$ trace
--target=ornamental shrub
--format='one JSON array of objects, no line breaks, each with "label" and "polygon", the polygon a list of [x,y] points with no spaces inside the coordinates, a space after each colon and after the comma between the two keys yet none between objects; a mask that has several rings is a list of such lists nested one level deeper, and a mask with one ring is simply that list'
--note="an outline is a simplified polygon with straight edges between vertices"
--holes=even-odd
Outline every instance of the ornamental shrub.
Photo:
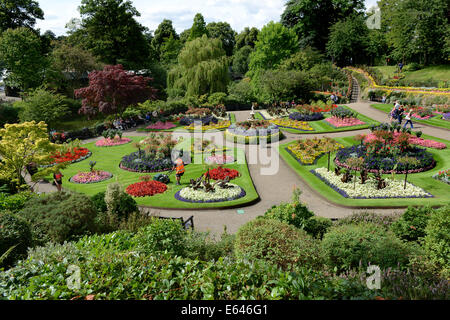
[{"label": "ornamental shrub", "polygon": [[376,225],[384,229],[384,230],[388,230],[392,224],[394,222],[399,219],[400,214],[382,215],[372,212],[356,212],[351,215],[344,218],[340,219],[335,223],[337,226],[346,225],[353,225],[363,223],[371,223]]},{"label": "ornamental shrub", "polygon": [[33,195],[31,192],[23,192],[21,193],[16,194],[12,195],[9,195],[4,193],[0,193],[0,211],[3,211],[1,210],[16,212],[20,210],[24,207],[26,203]]},{"label": "ornamental shrub", "polygon": [[335,267],[341,271],[351,268],[357,268],[359,266],[365,269],[369,264],[373,265],[377,265],[381,268],[398,267],[403,267],[407,265],[409,261],[409,256],[414,253],[413,248],[410,244],[406,244],[389,232],[372,223],[362,223],[355,225],[344,225],[332,227],[324,236],[322,242],[322,247],[325,252],[327,264],[331,267]]},{"label": "ornamental shrub", "polygon": [[12,104],[0,102],[0,128],[4,126],[5,124],[10,123],[17,123],[19,120],[19,108],[16,108],[11,105]]},{"label": "ornamental shrub", "polygon": [[11,248],[15,248],[7,254],[2,262],[0,260],[0,267],[8,267],[15,263],[18,260],[26,257],[27,249],[32,245],[32,238],[29,224],[22,218],[9,212],[0,212],[0,258]]},{"label": "ornamental shrub", "polygon": [[[139,211],[137,203],[131,196],[124,192],[121,192],[118,197],[117,202],[112,213],[120,219],[127,219],[131,213]],[[105,196],[106,192],[100,192],[91,197],[91,200],[97,210],[97,212],[102,213],[107,212],[107,206],[105,200]]]},{"label": "ornamental shrub", "polygon": [[182,255],[184,251],[186,232],[179,220],[165,219],[153,218],[152,223],[138,232],[136,238],[139,250],[144,253],[148,254],[167,251],[175,255]]},{"label": "ornamental shrub", "polygon": [[424,248],[430,259],[441,267],[444,275],[450,278],[450,205],[447,205],[439,209],[432,211],[427,225],[425,229]]},{"label": "ornamental shrub", "polygon": [[322,267],[322,259],[320,247],[317,241],[310,237],[306,232],[284,222],[272,219],[257,219],[247,223],[240,228],[236,234],[235,247],[235,254],[237,258],[244,259],[251,261],[259,260],[263,260],[276,265],[286,270],[292,269],[296,266],[309,266],[318,269]]},{"label": "ornamental shrub", "polygon": [[303,229],[307,225],[307,221],[315,215],[302,203],[295,201],[297,202],[281,204],[277,206],[274,206],[265,213],[264,216],[265,218],[272,219],[285,222],[298,228]]},{"label": "ornamental shrub", "polygon": [[428,223],[430,216],[430,212],[433,211],[430,207],[421,207],[417,208],[413,207],[409,207],[403,214],[400,218],[391,225],[391,229],[396,236],[403,240],[412,241],[416,241],[425,236],[425,229]]},{"label": "ornamental shrub", "polygon": [[78,193],[56,192],[46,196],[36,197],[29,200],[24,207],[18,214],[30,223],[32,230],[34,239],[39,246],[49,241],[60,243],[78,238],[84,235],[94,233],[96,229],[95,221],[97,213],[96,209],[91,200],[87,196]]},{"label": "ornamental shrub", "polygon": [[326,233],[333,224],[332,220],[324,217],[314,216],[309,219],[306,222],[304,229],[307,233],[311,235],[315,238],[318,239],[322,239],[324,234]]},{"label": "ornamental shrub", "polygon": [[185,242],[185,249],[184,256],[188,258],[201,260],[202,261],[206,261],[217,260],[222,257],[232,257],[234,244],[235,235],[231,235],[225,232],[221,235],[220,239],[215,239],[211,238],[209,232],[204,232],[188,231]]}]

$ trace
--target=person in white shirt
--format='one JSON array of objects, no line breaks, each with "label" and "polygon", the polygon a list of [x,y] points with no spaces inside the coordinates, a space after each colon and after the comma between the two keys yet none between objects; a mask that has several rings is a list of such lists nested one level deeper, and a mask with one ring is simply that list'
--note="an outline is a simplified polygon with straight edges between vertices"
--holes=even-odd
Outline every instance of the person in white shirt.
[{"label": "person in white shirt", "polygon": [[410,124],[411,129],[413,129],[413,124],[411,118],[412,118],[412,114],[413,112],[411,108],[410,108],[408,112],[405,117],[406,122],[405,123],[403,127],[404,128],[406,128],[406,126],[409,122]]}]

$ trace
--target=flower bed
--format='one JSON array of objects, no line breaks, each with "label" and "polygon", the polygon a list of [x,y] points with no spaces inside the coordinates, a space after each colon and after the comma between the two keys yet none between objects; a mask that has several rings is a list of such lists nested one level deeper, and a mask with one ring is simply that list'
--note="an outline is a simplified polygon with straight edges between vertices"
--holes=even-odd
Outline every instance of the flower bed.
[{"label": "flower bed", "polygon": [[221,189],[218,185],[214,186],[215,192],[206,192],[202,189],[195,190],[190,187],[183,188],[175,194],[175,199],[186,202],[197,203],[225,202],[235,200],[244,197],[246,194],[245,190],[239,186],[234,184],[228,184],[230,188]]},{"label": "flower bed", "polygon": [[74,147],[71,151],[67,151],[67,152],[63,154],[59,152],[57,152],[53,155],[51,157],[54,161],[54,163],[53,163],[46,167],[57,165],[55,164],[58,164],[67,162],[74,163],[79,162],[86,159],[92,155],[92,153],[86,148],[78,147]]},{"label": "flower bed", "polygon": [[153,181],[143,181],[129,185],[126,189],[126,193],[127,193],[132,196],[137,197],[154,196],[152,195],[163,193],[167,190],[167,185],[161,182],[152,180]]},{"label": "flower bed", "polygon": [[311,165],[315,163],[321,156],[328,152],[327,145],[329,144],[331,147],[330,151],[332,152],[340,149],[344,147],[343,145],[338,143],[335,140],[328,138],[319,139],[315,138],[313,139],[298,140],[295,144],[290,145],[286,148],[287,152],[291,154],[300,164],[305,165]]},{"label": "flower bed", "polygon": [[320,168],[309,171],[312,173],[344,197],[346,198],[359,199],[377,199],[400,198],[430,198],[434,196],[418,187],[410,183],[406,183],[406,189],[404,189],[404,182],[387,178],[385,180],[387,184],[386,188],[377,190],[377,182],[373,177],[369,177],[365,184],[361,184],[357,181],[355,190],[353,182],[346,183],[342,182],[340,176],[336,176],[334,172],[330,171],[328,172],[326,168]]},{"label": "flower bed", "polygon": [[224,135],[226,139],[235,143],[254,144],[258,144],[264,141],[267,143],[275,142],[279,141],[279,140],[282,135],[278,128],[274,133],[268,134],[270,132],[272,132],[272,130],[267,130],[267,134],[262,136],[263,132],[261,130],[260,133],[262,135],[245,135],[236,134],[231,131],[227,129],[224,134]]},{"label": "flower bed", "polygon": [[291,129],[293,129],[303,131],[314,131],[314,130],[307,122],[288,119],[276,119],[269,121],[272,123],[280,127]]},{"label": "flower bed", "polygon": [[214,180],[222,180],[227,178],[229,176],[230,180],[234,179],[240,176],[240,174],[238,170],[236,170],[228,168],[219,167],[217,168],[211,169],[205,173],[205,176],[209,175],[210,178]]},{"label": "flower bed", "polygon": [[262,120],[250,120],[230,125],[231,126],[226,130],[225,134],[226,138],[238,143],[245,142],[243,143],[257,144],[264,139],[269,143],[273,141],[277,141],[280,136],[280,130],[276,125],[272,124],[268,121]]},{"label": "flower bed", "polygon": [[440,171],[436,174],[432,176],[435,179],[441,181],[445,183],[450,184],[450,169],[448,170]]},{"label": "flower bed", "polygon": [[123,145],[131,142],[131,139],[127,138],[116,138],[112,139],[108,138],[104,138],[98,141],[97,141],[95,145],[98,147],[109,147]]},{"label": "flower bed", "polygon": [[205,158],[205,162],[209,164],[216,164],[221,165],[234,162],[235,160],[233,156],[224,154],[225,155],[211,155]]},{"label": "flower bed", "polygon": [[336,128],[346,127],[362,125],[366,124],[366,123],[356,118],[339,118],[333,116],[324,120],[329,123],[332,126]]},{"label": "flower bed", "polygon": [[82,184],[98,183],[109,179],[113,176],[110,172],[102,171],[90,171],[88,172],[81,172],[72,177],[69,181],[73,183]]},{"label": "flower bed", "polygon": [[168,130],[176,127],[176,125],[171,122],[163,122],[159,121],[155,123],[146,127],[146,129],[151,130]]},{"label": "flower bed", "polygon": [[173,164],[170,158],[164,158],[160,159],[156,158],[152,155],[148,155],[143,152],[135,152],[123,157],[121,162],[119,166],[122,169],[133,172],[149,173],[166,171],[172,169]]},{"label": "flower bed", "polygon": [[[417,145],[430,148],[439,149],[443,149],[447,148],[445,143],[438,142],[434,140],[428,140],[411,135],[409,135],[409,137],[408,141],[410,144]],[[378,139],[373,133],[366,136],[364,141],[366,142],[370,142],[374,140]],[[394,144],[398,143],[399,138],[401,134],[402,133],[394,132],[393,135],[393,142]],[[384,140],[379,140],[382,141]]]},{"label": "flower bed", "polygon": [[436,115],[430,115],[422,116],[416,113],[413,113],[412,116],[412,118],[419,120],[428,120]]},{"label": "flower bed", "polygon": [[217,123],[212,123],[208,125],[202,124],[202,125],[194,123],[188,126],[185,126],[184,128],[191,131],[199,131],[218,130],[222,130],[228,128],[231,124],[231,122],[227,120],[228,121],[220,121]]},{"label": "flower bed", "polygon": [[448,120],[446,121],[450,120],[450,112],[446,112],[448,113],[444,113],[442,116],[442,119],[444,120]]},{"label": "flower bed", "polygon": [[322,120],[324,119],[324,115],[322,113],[318,112],[310,113],[306,113],[294,112],[289,115],[289,119],[291,120],[298,121],[317,121]]}]

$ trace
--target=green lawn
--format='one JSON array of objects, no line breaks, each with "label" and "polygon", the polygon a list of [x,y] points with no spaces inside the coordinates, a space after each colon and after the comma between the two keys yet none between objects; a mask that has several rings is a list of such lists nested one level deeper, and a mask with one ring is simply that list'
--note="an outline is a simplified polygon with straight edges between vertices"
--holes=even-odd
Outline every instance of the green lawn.
[{"label": "green lawn", "polygon": [[88,120],[86,116],[79,115],[70,119],[62,121],[56,124],[55,127],[56,130],[62,130],[67,131],[78,130],[82,129],[86,127],[93,127],[96,123],[101,122],[103,122],[105,118],[103,117],[95,117],[94,119]]},{"label": "green lawn", "polygon": [[[422,123],[427,125],[434,126],[447,129],[450,129],[450,121],[444,120],[442,119],[442,115],[436,115],[436,116],[430,119],[426,120],[422,120],[412,119],[414,125],[415,122]],[[370,106],[387,114],[392,110],[393,106],[392,104],[374,104]],[[388,122],[388,118],[386,118],[386,122]]]},{"label": "green lawn", "polygon": [[[91,196],[99,192],[106,190],[107,185],[113,182],[118,182],[125,188],[129,185],[138,182],[140,176],[156,174],[146,174],[129,172],[119,168],[119,164],[122,157],[135,151],[131,143],[120,146],[103,148],[95,146],[95,143],[89,143],[82,146],[89,149],[92,153],[91,157],[78,163],[72,164],[62,171],[64,176],[63,181],[63,188],[83,193]],[[207,166],[200,164],[188,164],[186,167],[186,172],[181,180],[182,186],[177,186],[173,183],[176,181],[174,172],[170,176],[171,181],[166,192],[151,197],[135,198],[139,205],[163,208],[216,208],[234,206],[243,206],[257,200],[259,196],[256,191],[254,186],[246,163],[244,164],[230,164],[225,166],[239,171],[242,176],[232,181],[241,187],[248,193],[243,198],[227,202],[209,203],[200,203],[196,204],[179,201],[174,198],[175,193],[184,187],[188,186],[190,178],[197,178],[207,170]],[[89,161],[97,161],[96,169],[107,171],[113,173],[113,178],[109,180],[98,183],[90,184],[76,184],[69,182],[69,179],[80,171],[89,171]],[[238,152],[240,157],[245,158],[244,151],[240,149],[234,149],[229,152],[235,154],[235,159]],[[134,141],[140,141],[143,137],[128,137]],[[191,141],[187,141],[182,142],[186,148]]]},{"label": "green lawn", "polygon": [[[443,182],[433,179],[431,176],[441,170],[445,170],[450,168],[450,141],[436,138],[424,135],[423,138],[428,139],[432,139],[441,142],[446,143],[447,149],[442,150],[428,149],[434,156],[437,163],[435,169],[424,172],[408,175],[408,181],[434,195],[434,198],[382,199],[352,199],[344,197],[327,185],[309,171],[309,170],[327,166],[327,157],[325,156],[319,159],[316,165],[304,166],[299,164],[294,157],[285,150],[288,145],[296,142],[284,144],[279,147],[281,156],[296,173],[312,188],[319,194],[336,204],[351,207],[360,208],[383,207],[404,207],[412,205],[425,205],[440,206],[450,203],[450,186]],[[334,139],[347,147],[358,143],[352,137],[340,138]],[[396,175],[395,179],[403,180],[405,175]],[[334,163],[329,169],[334,170]]]},{"label": "green lawn", "polygon": [[[405,71],[405,68],[408,68],[406,64],[402,72],[405,76],[405,81],[423,81],[428,80],[445,81],[449,81],[450,77],[450,65],[440,65],[427,67],[423,69],[414,71]],[[379,71],[383,74],[384,79],[392,78],[397,72],[397,66],[377,66],[373,68]]]},{"label": "green lawn", "polygon": [[[357,113],[360,120],[366,123],[366,124],[355,126],[349,127],[335,128],[328,123],[324,120],[318,121],[309,121],[308,124],[315,130],[311,131],[303,131],[299,130],[280,127],[281,130],[291,133],[298,134],[307,134],[328,133],[337,132],[352,131],[364,129],[369,128],[372,124],[376,125],[380,124],[379,122],[363,115],[350,108],[346,106],[342,106]],[[254,115],[258,119],[263,119],[263,116],[258,112]],[[325,118],[331,117],[331,114],[325,114]]]}]

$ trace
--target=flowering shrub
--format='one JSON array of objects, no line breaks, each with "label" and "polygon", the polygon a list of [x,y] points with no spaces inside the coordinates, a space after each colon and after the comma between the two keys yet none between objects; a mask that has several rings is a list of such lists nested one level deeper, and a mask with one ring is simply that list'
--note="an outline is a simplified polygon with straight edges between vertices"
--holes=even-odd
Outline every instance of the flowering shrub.
[{"label": "flowering shrub", "polygon": [[159,121],[155,123],[146,127],[146,129],[155,130],[166,130],[171,129],[177,126],[171,122],[163,122]]},{"label": "flowering shrub", "polygon": [[156,194],[162,193],[166,191],[167,189],[167,185],[158,181],[142,181],[128,186],[125,191],[130,195],[135,197],[139,197],[152,196]]},{"label": "flowering shrub", "polygon": [[398,198],[429,198],[433,196],[421,188],[409,183],[408,182],[405,190],[402,181],[386,178],[387,185],[386,188],[378,190],[376,179],[369,177],[365,184],[357,184],[355,189],[353,183],[343,183],[340,176],[336,176],[334,172],[327,171],[327,168],[319,168],[310,171],[345,198],[360,199],[375,199]]},{"label": "flowering shrub", "polygon": [[73,149],[65,152],[55,152],[51,157],[54,161],[55,164],[70,162],[72,163],[81,161],[91,156],[91,152],[86,148],[78,147],[74,147]]},{"label": "flowering shrub", "polygon": [[439,180],[448,184],[450,184],[450,169],[448,170],[439,171],[437,174],[433,175],[433,178]]},{"label": "flowering shrub", "polygon": [[310,105],[297,105],[296,108],[300,113],[308,113],[325,112],[329,112],[338,107],[337,106],[336,104],[329,103],[325,103],[321,101],[316,101],[318,102],[313,103]]},{"label": "flowering shrub", "polygon": [[104,171],[91,171],[87,172],[81,172],[77,174],[70,179],[70,182],[81,184],[84,184],[95,183],[107,180],[111,178],[112,178],[112,174],[108,172]]},{"label": "flowering shrub", "polygon": [[365,122],[363,122],[360,120],[359,119],[350,117],[351,118],[339,118],[332,116],[334,117],[332,117],[325,119],[330,125],[336,128],[347,127],[352,126],[356,126],[365,124]]},{"label": "flowering shrub", "polygon": [[131,139],[127,138],[119,138],[117,137],[113,139],[109,138],[104,138],[98,141],[97,141],[95,145],[98,147],[108,147],[121,145],[126,144],[131,142]]},{"label": "flowering shrub", "polygon": [[237,178],[240,174],[238,170],[236,170],[228,168],[219,167],[217,168],[211,169],[205,173],[205,176],[209,176],[211,179],[216,180],[222,180],[229,176],[230,180]]},{"label": "flowering shrub", "polygon": [[214,186],[215,192],[207,192],[202,189],[195,190],[191,187],[187,187],[182,189],[175,194],[175,199],[186,202],[202,203],[230,201],[238,199],[244,197],[246,194],[244,190],[240,186],[233,184],[227,184],[231,187],[223,189],[218,186],[219,185]]},{"label": "flowering shrub", "polygon": [[450,120],[450,112],[446,112],[448,113],[444,113],[442,117],[443,120]]},{"label": "flowering shrub", "polygon": [[288,146],[287,151],[297,159],[300,163],[305,165],[309,165],[313,164],[316,160],[324,154],[328,152],[332,152],[340,149],[344,147],[343,145],[338,143],[334,140],[329,138],[323,138],[321,139],[315,138],[311,139],[299,140],[294,144]]},{"label": "flowering shrub", "polygon": [[234,157],[230,155],[212,155],[207,157],[206,156],[205,162],[210,164],[215,163],[220,165],[234,162]]},{"label": "flowering shrub", "polygon": [[324,119],[324,115],[323,114],[319,112],[309,113],[307,114],[298,112],[294,112],[289,115],[289,119],[297,121],[316,121]]},{"label": "flowering shrub", "polygon": [[275,119],[270,121],[272,123],[280,127],[294,129],[304,131],[314,131],[314,130],[308,123],[308,122],[299,121],[288,119]]}]

